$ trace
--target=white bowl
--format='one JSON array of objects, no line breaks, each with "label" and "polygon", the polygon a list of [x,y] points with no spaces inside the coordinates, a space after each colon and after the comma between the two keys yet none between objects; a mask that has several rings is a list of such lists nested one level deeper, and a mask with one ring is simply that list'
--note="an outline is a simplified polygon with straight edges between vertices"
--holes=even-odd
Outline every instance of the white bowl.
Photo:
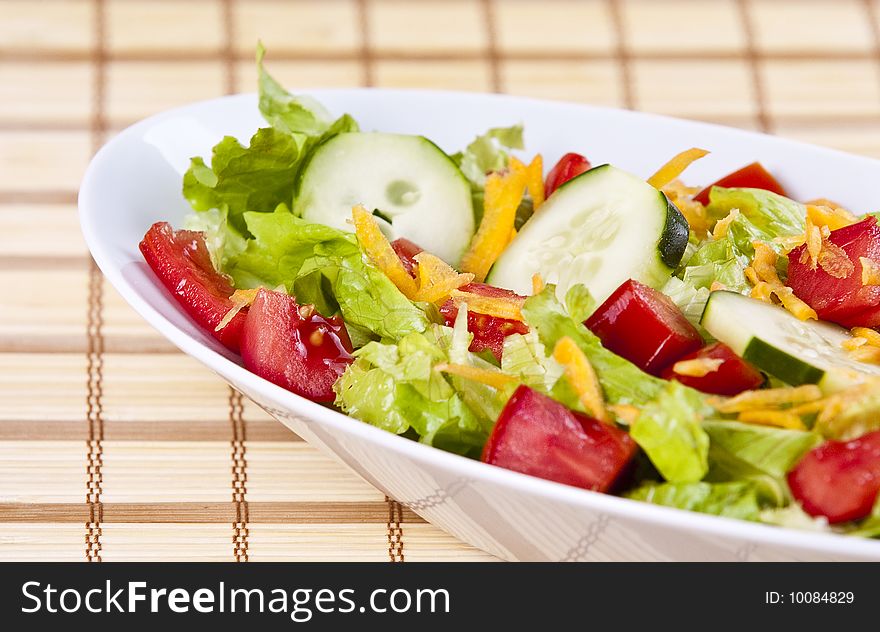
[{"label": "white bowl", "polygon": [[[228,134],[245,141],[263,123],[253,95],[240,95],[193,104],[151,117],[123,131],[95,156],[85,176],[79,198],[81,225],[89,247],[103,273],[133,308],[180,349],[203,363],[302,437],[340,459],[373,485],[456,537],[506,560],[880,560],[880,542],[821,533],[796,531],[665,508],[557,484],[463,458],[393,435],[287,392],[245,370],[236,358],[191,322],[144,264],[136,245],[153,222],[165,219],[178,227],[189,208],[181,193],[181,177],[192,155],[209,156],[212,145]],[[365,129],[424,134],[452,152],[489,127],[524,123],[529,153],[541,151],[548,165],[569,150],[586,154],[595,164],[610,162],[645,177],[675,153],[692,145],[710,149],[714,154],[691,167],[686,180],[702,184],[758,158],[799,198],[828,197],[861,212],[880,208],[880,165],[878,161],[744,131],[626,111],[502,96],[440,92],[354,89],[310,91],[336,113],[351,112]]]}]

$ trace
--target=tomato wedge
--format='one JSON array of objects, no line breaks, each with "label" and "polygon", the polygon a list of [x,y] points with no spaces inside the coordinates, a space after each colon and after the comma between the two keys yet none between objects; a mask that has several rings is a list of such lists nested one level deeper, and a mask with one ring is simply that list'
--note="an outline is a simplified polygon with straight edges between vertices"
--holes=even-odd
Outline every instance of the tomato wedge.
[{"label": "tomato wedge", "polygon": [[612,425],[602,423],[582,413],[571,410],[547,396],[524,385],[516,390],[503,409],[482,454],[482,461],[519,472],[566,484],[602,492],[610,490],[626,471],[637,451],[637,446],[627,433]]},{"label": "tomato wedge", "polygon": [[[662,378],[676,380],[701,392],[726,396],[732,396],[758,387],[764,383],[764,376],[752,365],[740,357],[727,345],[718,342],[706,346],[695,352],[681,357],[661,373]],[[684,374],[676,372],[676,365],[680,362],[696,361],[696,364],[703,363],[710,369],[705,375],[693,374]]]},{"label": "tomato wedge", "polygon": [[829,441],[808,452],[788,475],[788,483],[794,497],[808,514],[815,516],[824,516],[832,524],[863,518],[870,514],[880,492],[880,430],[849,441]]},{"label": "tomato wedge", "polygon": [[245,367],[254,373],[288,390],[316,402],[329,402],[334,400],[333,384],[352,361],[352,345],[342,320],[337,317],[326,318],[317,313],[311,305],[299,306],[294,298],[282,293],[261,288],[248,311],[241,338],[241,352]]},{"label": "tomato wedge", "polygon": [[589,170],[591,167],[589,160],[584,156],[577,153],[571,152],[564,155],[549,172],[545,181],[545,197],[549,197],[552,193],[564,183]]},{"label": "tomato wedge", "polygon": [[828,240],[843,250],[852,265],[852,271],[844,277],[833,276],[820,266],[813,269],[808,261],[801,262],[801,258],[806,246],[800,246],[789,252],[788,284],[797,296],[815,310],[819,318],[848,327],[860,326],[873,327],[880,324],[880,285],[862,285],[862,257],[880,262],[880,227],[873,216],[860,222],[832,231]]},{"label": "tomato wedge", "polygon": [[415,267],[417,263],[414,258],[418,254],[425,250],[413,242],[405,238],[399,238],[390,243],[393,249],[409,274],[415,277]]},{"label": "tomato wedge", "polygon": [[[473,352],[477,353],[488,350],[500,361],[503,349],[504,339],[511,334],[524,334],[528,332],[528,326],[522,322],[468,311],[468,329],[474,336],[469,349]],[[481,283],[471,283],[460,287],[461,291],[490,297],[505,298],[524,298],[514,292]],[[453,326],[458,314],[458,308],[450,298],[440,308],[440,312],[443,316],[447,326]]]},{"label": "tomato wedge", "polygon": [[785,189],[759,162],[754,162],[722,178],[700,191],[693,199],[705,205],[709,203],[711,189],[715,186],[730,188],[753,188],[765,190],[782,195],[787,196]]},{"label": "tomato wedge", "polygon": [[602,342],[603,346],[633,363],[646,372],[659,376],[661,371],[680,358],[699,349],[704,344],[701,335],[667,296],[635,280],[627,280],[584,323]]},{"label": "tomato wedge", "polygon": [[183,230],[174,231],[167,222],[156,222],[146,233],[139,247],[147,263],[163,284],[195,322],[208,331],[223,344],[230,349],[237,352],[240,345],[239,341],[246,313],[240,312],[219,332],[214,330],[233,306],[230,297],[235,290],[227,278],[214,269],[202,232]]}]

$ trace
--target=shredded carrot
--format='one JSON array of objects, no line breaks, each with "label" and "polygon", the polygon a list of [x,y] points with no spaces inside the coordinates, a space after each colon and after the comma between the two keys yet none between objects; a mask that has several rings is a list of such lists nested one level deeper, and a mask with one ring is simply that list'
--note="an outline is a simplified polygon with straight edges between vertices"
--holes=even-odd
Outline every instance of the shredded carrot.
[{"label": "shredded carrot", "polygon": [[726,237],[730,226],[737,218],[740,214],[739,208],[734,208],[722,219],[717,222],[716,223],[712,231],[712,236],[715,241]]},{"label": "shredded carrot", "polygon": [[241,310],[251,305],[254,301],[260,288],[253,288],[255,289],[237,290],[230,296],[233,306],[223,317],[214,330],[218,332],[225,328]]},{"label": "shredded carrot", "polygon": [[456,272],[453,268],[436,256],[426,252],[422,252],[415,255],[414,259],[417,263],[418,287],[415,300],[433,303],[440,302],[449,296],[451,292],[473,281],[473,274]]},{"label": "shredded carrot", "polygon": [[687,167],[695,161],[703,157],[710,152],[697,148],[691,148],[676,155],[665,164],[653,175],[647,180],[648,184],[660,189],[681,175]]},{"label": "shredded carrot", "polygon": [[540,294],[539,293],[545,289],[545,284],[540,274],[536,272],[536,273],[532,275],[532,295]]},{"label": "shredded carrot", "polygon": [[861,280],[862,285],[880,285],[880,264],[872,259],[864,257],[858,257],[862,267]]},{"label": "shredded carrot", "polygon": [[824,409],[828,402],[826,399],[820,399],[815,401],[795,406],[786,410],[786,412],[800,416],[814,414]]},{"label": "shredded carrot", "polygon": [[579,399],[586,411],[592,415],[597,420],[608,423],[609,419],[605,406],[601,388],[594,370],[588,359],[572,339],[566,336],[558,340],[553,351],[553,358],[565,367],[565,375],[571,385],[578,394]]},{"label": "shredded carrot", "polygon": [[473,273],[477,282],[483,282],[492,265],[510,241],[514,225],[517,209],[524,194],[528,182],[526,170],[522,163],[514,158],[511,162],[510,167],[504,174],[492,173],[487,177],[484,196],[484,213],[479,227],[473,238],[469,248],[461,260],[461,271]]},{"label": "shredded carrot", "polygon": [[849,350],[853,350],[868,344],[868,340],[863,337],[856,336],[847,339],[842,342],[841,345],[844,349]]},{"label": "shredded carrot", "polygon": [[456,305],[467,304],[469,311],[505,319],[523,321],[522,307],[525,299],[521,297],[498,297],[486,296],[455,289],[449,293]]},{"label": "shredded carrot", "polygon": [[793,290],[782,283],[776,270],[777,255],[770,247],[761,242],[753,242],[755,253],[751,266],[745,272],[748,279],[757,287],[761,280],[769,285],[769,290],[763,287],[755,293],[760,297],[765,292],[770,291],[778,298],[784,308],[801,320],[817,319],[817,314],[812,308],[794,294]]},{"label": "shredded carrot", "polygon": [[738,420],[745,423],[771,426],[795,430],[806,430],[806,427],[799,415],[786,411],[762,410],[751,410],[743,412],[738,415]]},{"label": "shredded carrot", "polygon": [[353,220],[358,241],[368,257],[401,291],[409,299],[416,300],[418,290],[416,282],[406,269],[386,237],[381,231],[375,219],[369,211],[361,205],[355,205],[352,210]]},{"label": "shredded carrot", "polygon": [[848,355],[853,359],[862,362],[870,364],[880,364],[880,348],[870,345],[865,345],[867,346],[860,347],[850,351]]},{"label": "shredded carrot", "polygon": [[720,282],[716,280],[714,280],[711,284],[709,290],[710,288],[710,292],[719,291],[727,289],[727,286]]},{"label": "shredded carrot", "polygon": [[516,378],[496,370],[485,369],[474,366],[450,363],[440,363],[434,366],[434,370],[445,373],[454,375],[500,389],[516,381]]},{"label": "shredded carrot", "polygon": [[526,174],[526,184],[528,192],[531,197],[534,210],[538,210],[545,200],[545,196],[543,176],[543,162],[541,154],[536,154],[528,166],[524,166]]},{"label": "shredded carrot", "polygon": [[880,347],[880,333],[873,329],[862,327],[854,327],[851,331],[852,334],[857,337],[864,338],[869,345]]},{"label": "shredded carrot", "polygon": [[787,387],[747,391],[729,399],[713,398],[710,402],[720,413],[733,413],[779,406],[805,403],[820,399],[823,394],[817,385],[804,385],[796,387]]},{"label": "shredded carrot", "polygon": [[808,202],[806,206],[806,212],[807,216],[815,225],[828,227],[832,231],[859,222],[858,218],[846,209],[839,205],[828,200],[821,199]]},{"label": "shredded carrot", "polygon": [[718,370],[724,361],[716,358],[696,358],[689,360],[685,360],[677,362],[673,365],[673,372],[678,375],[692,377],[703,377]]}]

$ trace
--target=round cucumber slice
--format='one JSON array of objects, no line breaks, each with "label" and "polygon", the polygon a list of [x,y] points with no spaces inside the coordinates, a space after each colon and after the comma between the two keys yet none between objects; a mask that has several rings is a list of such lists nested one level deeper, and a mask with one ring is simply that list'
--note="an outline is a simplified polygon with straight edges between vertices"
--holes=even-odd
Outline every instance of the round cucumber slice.
[{"label": "round cucumber slice", "polygon": [[880,375],[880,366],[854,360],[841,345],[853,336],[845,329],[830,323],[819,321],[801,321],[783,308],[730,291],[716,291],[711,294],[701,317],[701,325],[713,336],[730,347],[739,355],[768,373],[791,385],[818,384],[823,391],[832,392],[858,381],[860,374]]},{"label": "round cucumber slice", "polygon": [[351,231],[351,207],[360,203],[373,212],[389,239],[406,238],[453,265],[457,264],[471,240],[475,229],[469,184],[458,168],[444,152],[424,137],[381,133],[348,133],[335,136],[317,149],[302,172],[294,202],[294,212],[309,221]]},{"label": "round cucumber slice", "polygon": [[557,294],[562,298],[572,285],[584,284],[596,300],[601,303],[625,280],[634,279],[656,288],[666,282],[682,257],[688,241],[689,227],[681,212],[660,192],[640,178],[609,165],[603,165],[586,172],[561,186],[526,223],[492,268],[487,282],[527,295],[531,293],[531,277],[538,272],[545,282],[557,284]]}]

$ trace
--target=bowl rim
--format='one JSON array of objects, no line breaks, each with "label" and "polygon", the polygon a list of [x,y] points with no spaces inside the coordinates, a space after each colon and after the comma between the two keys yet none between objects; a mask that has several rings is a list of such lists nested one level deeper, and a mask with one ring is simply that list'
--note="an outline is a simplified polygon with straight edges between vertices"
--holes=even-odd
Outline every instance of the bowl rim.
[{"label": "bowl rim", "polygon": [[[481,479],[516,493],[524,493],[614,516],[689,532],[746,539],[757,544],[810,549],[814,552],[880,559],[880,542],[867,538],[783,527],[677,509],[578,488],[501,468],[413,441],[363,422],[294,394],[252,373],[240,365],[190,336],[167,319],[131,286],[114,263],[109,248],[114,244],[101,239],[98,225],[101,214],[100,193],[103,171],[116,153],[145,130],[169,118],[196,115],[203,109],[225,105],[236,106],[255,105],[256,93],[242,93],[194,102],[160,112],[130,125],[104,144],[91,160],[81,182],[78,198],[80,226],[92,257],[106,278],[134,310],[181,351],[194,358],[229,382],[240,382],[253,392],[283,405],[292,413],[416,462],[422,462],[469,479]],[[577,108],[584,111],[655,120],[659,124],[684,124],[724,131],[747,137],[771,137],[767,134],[704,122],[599,106],[508,95],[454,91],[369,88],[322,88],[299,91],[318,97],[370,93],[392,98],[404,94],[412,97],[510,101],[541,106]],[[833,156],[855,158],[880,164],[878,160],[794,140],[772,137],[776,141],[792,146],[821,150]]]}]

